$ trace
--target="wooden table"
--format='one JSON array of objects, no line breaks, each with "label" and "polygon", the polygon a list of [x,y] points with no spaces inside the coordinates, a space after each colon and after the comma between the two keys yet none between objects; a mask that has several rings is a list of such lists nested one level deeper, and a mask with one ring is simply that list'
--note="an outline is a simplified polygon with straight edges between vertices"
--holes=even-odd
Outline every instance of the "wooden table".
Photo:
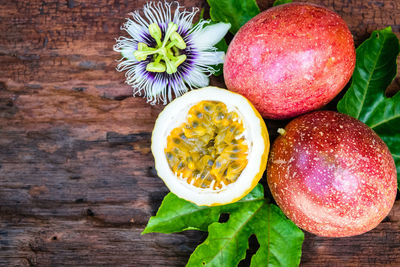
[{"label": "wooden table", "polygon": [[[191,231],[170,235],[156,234],[140,235],[150,216],[154,215],[168,190],[155,173],[150,148],[150,138],[155,119],[163,106],[150,106],[141,98],[131,98],[131,87],[124,84],[124,75],[115,71],[119,55],[112,50],[115,39],[122,34],[120,27],[130,11],[143,6],[145,1],[110,0],[62,1],[49,0],[17,1],[0,0],[0,255],[0,266],[183,266],[196,246],[206,238],[206,233]],[[306,233],[301,266],[400,266],[400,201],[397,201],[390,215],[373,231],[357,237],[334,239],[317,237]],[[398,36],[400,31],[400,0],[367,1],[361,0],[313,0],[336,11],[346,20],[358,44],[370,35],[372,30],[391,25]],[[206,1],[179,1],[187,7],[207,7]],[[287,122],[268,122],[273,137],[277,126]],[[270,7],[273,1],[258,1],[262,10]],[[224,80],[220,77],[212,80],[212,84],[222,86]]]}]

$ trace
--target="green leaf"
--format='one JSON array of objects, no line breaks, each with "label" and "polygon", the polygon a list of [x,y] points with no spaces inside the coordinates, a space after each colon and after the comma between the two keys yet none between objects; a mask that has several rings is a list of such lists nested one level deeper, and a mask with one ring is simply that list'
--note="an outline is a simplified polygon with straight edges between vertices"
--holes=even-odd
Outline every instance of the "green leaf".
[{"label": "green leaf", "polygon": [[[258,184],[256,188],[240,201],[225,206],[207,207],[200,207],[181,199],[170,193],[165,198],[156,216],[151,218],[143,233],[155,232],[170,233],[190,229],[209,231],[209,236],[194,252],[188,261],[188,266],[236,266],[241,260],[245,258],[249,237],[254,234],[261,246],[251,260],[251,266],[262,266],[266,263],[270,266],[296,266],[300,263],[302,242],[304,238],[303,232],[284,216],[278,207],[269,203],[265,200],[262,186]],[[229,213],[229,220],[225,223],[219,223],[220,214]]]},{"label": "green leaf", "polygon": [[274,0],[273,6],[276,6],[288,3],[292,3],[292,0],[276,0],[275,2]]},{"label": "green leaf", "polygon": [[163,233],[173,233],[192,229],[206,231],[209,224],[210,224],[219,218],[218,211],[205,206],[200,207],[194,204],[177,197],[177,196],[170,192],[164,199],[158,211],[156,216],[152,216],[142,234],[154,232]]},{"label": "green leaf", "polygon": [[239,1],[235,0],[207,0],[210,7],[210,15],[212,20],[218,22],[229,22],[232,26],[230,30],[231,34],[235,34],[239,29],[242,26],[249,20],[261,12],[255,0],[243,0]]},{"label": "green leaf", "polygon": [[[286,218],[286,217],[278,207],[272,204],[265,204],[264,208],[258,215],[259,227],[256,233],[257,238],[260,244],[260,248],[252,258],[250,265],[256,267],[265,265],[266,262],[268,266],[298,266],[300,262],[302,245],[304,238],[304,234],[293,222]],[[263,239],[263,243],[259,241]]]},{"label": "green leaf", "polygon": [[[156,215],[156,216],[151,217],[147,225],[142,234],[153,232],[164,233],[173,233],[192,229],[206,231],[209,224],[219,220],[221,211],[224,206],[209,207],[207,206],[198,206],[190,202],[184,200],[171,193],[169,193],[164,199]],[[242,199],[234,204],[257,200],[261,200],[264,198],[262,185],[258,185],[246,196]]]},{"label": "green leaf", "polygon": [[369,39],[362,43],[356,50],[356,64],[350,87],[344,96],[339,102],[337,106],[338,111],[349,115],[363,122],[373,129],[382,139],[386,143],[390,150],[395,161],[398,175],[398,186],[400,190],[400,91],[390,98],[386,97],[385,90],[391,83],[396,76],[397,70],[396,59],[399,53],[400,48],[398,39],[392,31],[390,27],[380,30],[374,31]]},{"label": "green leaf", "polygon": [[254,233],[260,245],[258,250],[251,260],[251,266],[298,266],[301,258],[301,250],[304,234],[290,220],[286,219],[277,206],[267,203],[264,199],[251,202],[244,203],[230,212],[229,220],[225,223],[215,222],[208,227],[209,235],[205,241],[200,245],[196,249],[189,259],[187,266],[236,266],[241,260],[245,258],[248,247],[248,239]]}]

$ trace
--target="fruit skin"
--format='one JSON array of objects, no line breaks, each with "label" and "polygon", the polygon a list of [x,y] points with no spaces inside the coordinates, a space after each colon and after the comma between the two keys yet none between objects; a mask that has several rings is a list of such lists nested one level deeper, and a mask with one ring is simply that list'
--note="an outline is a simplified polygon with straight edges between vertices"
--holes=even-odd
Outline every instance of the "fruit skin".
[{"label": "fruit skin", "polygon": [[374,228],[385,218],[391,209],[395,200],[397,189],[397,179],[394,161],[386,145],[373,130],[358,120],[340,113],[328,111],[319,111],[304,115],[291,121],[285,129],[285,133],[277,138],[272,147],[267,169],[268,185],[275,200],[285,214],[297,225],[305,230],[320,236],[333,237],[341,237],[361,234]]},{"label": "fruit skin", "polygon": [[321,107],[329,102],[340,92],[350,79],[355,66],[355,50],[352,36],[345,22],[335,13],[323,7],[311,4],[299,3],[292,3],[277,6],[262,12],[244,25],[235,36],[228,48],[224,65],[224,78],[228,89],[239,93],[248,98],[265,118],[278,119],[293,117]]}]

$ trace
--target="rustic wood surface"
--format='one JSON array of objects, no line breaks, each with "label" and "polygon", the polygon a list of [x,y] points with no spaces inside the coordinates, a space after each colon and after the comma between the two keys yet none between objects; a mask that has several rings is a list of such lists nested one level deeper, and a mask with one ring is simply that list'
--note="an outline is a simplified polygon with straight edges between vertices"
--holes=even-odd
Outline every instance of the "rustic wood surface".
[{"label": "rustic wood surface", "polygon": [[[48,0],[16,1],[0,0],[0,266],[183,266],[194,248],[207,237],[205,233],[190,231],[170,235],[156,234],[140,235],[150,216],[154,215],[168,190],[155,174],[150,147],[150,137],[154,122],[163,106],[150,106],[142,98],[131,98],[131,88],[124,84],[124,75],[115,71],[118,55],[111,50],[115,39],[122,34],[120,27],[130,11],[143,6],[146,1],[110,0],[62,1]],[[373,231],[356,237],[336,239],[322,238],[307,234],[303,247],[302,266],[400,266],[400,201],[397,201],[390,215]],[[400,31],[400,1],[328,0],[313,0],[338,12],[349,25],[357,44],[366,39],[373,30],[391,25],[398,36]],[[185,0],[180,2],[187,7],[207,7],[206,1]],[[276,128],[287,122],[268,122],[273,138]],[[258,1],[262,10],[271,7],[273,1]],[[222,86],[224,81],[220,77],[212,80],[212,84]],[[398,79],[392,86],[396,90],[400,83]],[[247,266],[248,259],[240,264]]]}]

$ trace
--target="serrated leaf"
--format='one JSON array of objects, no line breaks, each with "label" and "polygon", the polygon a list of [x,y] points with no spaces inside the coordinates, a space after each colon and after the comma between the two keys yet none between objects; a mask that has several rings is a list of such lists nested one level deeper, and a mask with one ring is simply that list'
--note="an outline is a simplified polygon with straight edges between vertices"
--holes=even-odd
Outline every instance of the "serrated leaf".
[{"label": "serrated leaf", "polygon": [[255,0],[243,0],[239,1],[235,0],[207,0],[210,7],[210,15],[212,20],[218,22],[229,22],[232,26],[230,30],[231,34],[235,34],[239,29],[242,26],[249,20],[258,14],[260,10]]},{"label": "serrated leaf", "polygon": [[254,233],[260,245],[256,253],[251,260],[251,266],[298,266],[301,258],[301,249],[304,238],[303,232],[296,227],[290,220],[286,219],[279,209],[274,205],[270,204],[265,200],[258,200],[252,202],[244,203],[236,209],[230,212],[229,220],[225,223],[216,222],[210,225],[208,230],[209,234],[206,240],[200,245],[196,249],[189,259],[187,266],[236,266],[241,260],[245,258],[248,247],[248,239]]},{"label": "serrated leaf", "polygon": [[[143,233],[155,232],[168,233],[191,229],[209,231],[209,236],[194,252],[188,262],[188,266],[201,266],[205,261],[207,266],[236,266],[239,261],[245,257],[248,246],[248,238],[255,233],[260,246],[257,252],[252,258],[252,266],[261,266],[267,263],[271,266],[298,266],[301,255],[301,248],[304,237],[303,232],[284,216],[278,207],[268,203],[264,198],[263,187],[259,184],[245,197],[239,201],[228,205],[212,207],[198,206],[179,198],[171,193],[165,197],[156,216],[151,217],[147,226]],[[220,215],[226,213],[230,214],[227,223],[218,223]]]},{"label": "serrated leaf", "polygon": [[397,72],[397,67],[396,60],[400,49],[399,42],[396,36],[392,31],[390,27],[380,30],[374,31],[369,39],[362,43],[356,50],[356,66],[352,78],[352,82],[350,87],[344,96],[339,102],[337,106],[338,111],[349,115],[363,122],[373,129],[382,139],[388,146],[392,154],[396,164],[398,179],[398,186],[400,190],[400,91],[390,98],[386,97],[385,90],[391,83],[396,76]]},{"label": "serrated leaf", "polygon": [[275,2],[274,0],[273,6],[276,6],[288,3],[292,3],[292,0],[276,0]]}]

